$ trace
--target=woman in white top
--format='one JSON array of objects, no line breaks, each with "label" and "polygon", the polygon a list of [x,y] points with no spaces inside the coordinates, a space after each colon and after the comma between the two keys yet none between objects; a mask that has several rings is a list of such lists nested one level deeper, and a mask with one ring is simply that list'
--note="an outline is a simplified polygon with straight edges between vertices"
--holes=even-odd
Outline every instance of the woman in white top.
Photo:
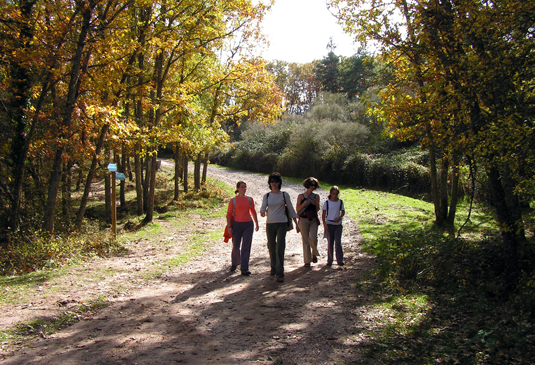
[{"label": "woman in white top", "polygon": [[342,229],[342,219],[345,214],[345,210],[343,202],[339,197],[340,192],[338,186],[333,186],[330,190],[328,200],[323,204],[322,221],[327,234],[328,244],[328,250],[327,265],[331,266],[333,262],[333,245],[335,249],[337,263],[341,266],[344,265],[343,251],[341,243]]},{"label": "woman in white top", "polygon": [[[292,205],[289,194],[281,191],[282,179],[280,173],[272,173],[267,180],[271,191],[264,195],[262,205],[260,209],[260,215],[264,218],[267,214],[266,229],[271,267],[271,275],[277,275],[277,282],[284,282],[284,260],[286,232],[290,223],[289,219],[293,219],[298,233],[299,231],[296,220],[297,214]],[[287,208],[289,216],[285,213]]]}]

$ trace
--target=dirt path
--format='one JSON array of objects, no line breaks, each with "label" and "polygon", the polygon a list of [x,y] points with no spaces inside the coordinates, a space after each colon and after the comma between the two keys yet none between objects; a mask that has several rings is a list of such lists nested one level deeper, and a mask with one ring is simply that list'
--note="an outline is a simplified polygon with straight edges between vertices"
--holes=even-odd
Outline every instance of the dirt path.
[{"label": "dirt path", "polygon": [[[259,218],[260,230],[254,236],[250,268],[252,275],[248,277],[229,271],[231,246],[222,242],[215,244],[200,257],[163,275],[161,280],[137,283],[128,274],[114,275],[97,283],[84,281],[82,275],[73,275],[70,287],[35,304],[41,309],[30,316],[20,314],[30,310],[19,307],[5,307],[0,310],[3,325],[34,316],[56,315],[59,304],[85,297],[89,294],[109,296],[112,304],[89,317],[55,334],[53,338],[41,339],[4,355],[3,364],[211,364],[339,364],[360,363],[359,347],[367,341],[360,335],[363,328],[372,325],[373,319],[367,308],[371,294],[365,290],[364,277],[374,260],[360,251],[358,230],[353,221],[345,220],[343,239],[346,261],[344,268],[326,266],[326,241],[320,238],[319,247],[321,258],[310,268],[303,267],[301,236],[293,230],[287,236],[285,283],[276,283],[274,277],[269,275],[269,262],[265,233],[265,218]],[[179,252],[186,236],[169,225],[166,239],[176,241],[173,249],[159,253],[151,252],[151,240],[147,239],[132,246],[128,255],[106,259],[77,270],[91,270],[97,267],[138,269],[151,262]],[[267,191],[267,176],[228,171],[211,167],[208,175],[233,185],[240,179],[248,183],[248,191],[259,207],[262,195]],[[130,287],[117,295],[105,290],[110,280],[124,280]],[[294,205],[298,194],[304,190],[301,186],[284,182],[282,189],[290,194]],[[224,227],[222,219],[198,223],[203,227],[191,226],[192,230],[214,226]],[[322,202],[327,194],[325,190],[320,190]]]}]

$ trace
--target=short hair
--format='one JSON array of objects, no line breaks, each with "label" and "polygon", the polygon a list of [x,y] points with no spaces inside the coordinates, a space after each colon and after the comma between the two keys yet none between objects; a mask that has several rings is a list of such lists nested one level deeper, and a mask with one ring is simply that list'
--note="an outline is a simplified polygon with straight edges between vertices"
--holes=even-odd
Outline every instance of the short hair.
[{"label": "short hair", "polygon": [[314,187],[319,188],[320,187],[319,182],[316,178],[312,177],[309,177],[303,181],[302,185],[307,189],[311,187],[312,186],[316,186]]},{"label": "short hair", "polygon": [[236,185],[235,195],[236,194],[238,193],[238,190],[241,184],[247,184],[243,181],[238,181]]},{"label": "short hair", "polygon": [[281,174],[277,172],[273,172],[273,173],[269,175],[268,180],[268,185],[271,191],[271,186],[270,182],[273,181],[277,182],[279,185],[279,189],[281,189],[282,185],[282,179]]}]

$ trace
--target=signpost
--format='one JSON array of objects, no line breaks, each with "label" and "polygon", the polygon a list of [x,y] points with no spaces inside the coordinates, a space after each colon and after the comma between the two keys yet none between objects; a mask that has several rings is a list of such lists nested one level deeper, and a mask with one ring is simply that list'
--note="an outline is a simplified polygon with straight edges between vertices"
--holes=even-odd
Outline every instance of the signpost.
[{"label": "signpost", "polygon": [[[108,170],[111,172],[112,188],[111,206],[112,216],[112,230],[114,238],[116,238],[116,177],[117,165],[115,164],[111,164],[111,162],[108,166]],[[124,179],[124,174],[121,174],[123,177]]]}]

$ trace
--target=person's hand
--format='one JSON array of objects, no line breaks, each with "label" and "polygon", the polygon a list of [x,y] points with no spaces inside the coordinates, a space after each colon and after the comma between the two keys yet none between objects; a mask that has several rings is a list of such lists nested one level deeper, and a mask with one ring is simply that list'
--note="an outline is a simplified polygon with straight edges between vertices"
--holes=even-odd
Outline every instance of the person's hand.
[{"label": "person's hand", "polygon": [[260,211],[260,213],[261,217],[265,217],[265,212],[264,211]]},{"label": "person's hand", "polygon": [[233,232],[233,228],[230,226],[228,226],[227,230],[229,234],[232,234]]},{"label": "person's hand", "polygon": [[333,220],[335,222],[339,222],[341,219],[341,217],[338,217]]},{"label": "person's hand", "polygon": [[257,225],[256,224],[255,231],[259,231],[259,226]]},{"label": "person's hand", "polygon": [[300,233],[300,230],[299,225],[296,225],[296,232],[299,233]]}]

